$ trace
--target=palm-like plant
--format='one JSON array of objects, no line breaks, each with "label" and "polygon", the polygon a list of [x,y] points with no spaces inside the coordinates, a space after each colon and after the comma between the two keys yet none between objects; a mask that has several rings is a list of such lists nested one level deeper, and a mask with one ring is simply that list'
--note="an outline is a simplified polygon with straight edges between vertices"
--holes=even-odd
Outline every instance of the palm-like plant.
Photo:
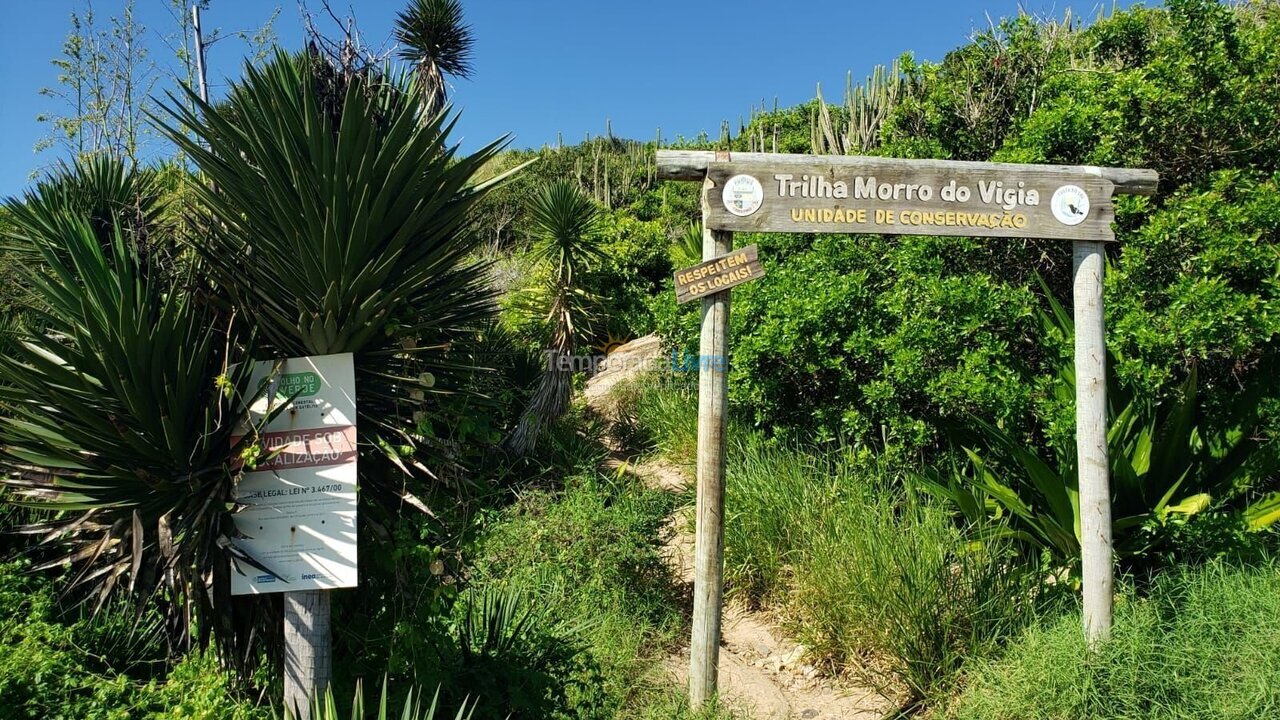
[{"label": "palm-like plant", "polygon": [[[412,690],[406,695],[399,714],[389,707],[387,684],[384,680],[375,720],[435,720],[439,709],[438,703],[439,695],[433,698],[431,703],[424,708],[422,694],[415,695]],[[339,710],[331,690],[315,698],[310,709],[310,719],[315,720],[365,720],[370,717],[366,710],[362,683],[358,682],[349,715]],[[474,706],[469,707],[465,700],[455,714],[453,720],[468,720],[474,715]],[[293,720],[295,715],[286,709],[285,720]]]},{"label": "palm-like plant", "polygon": [[[165,118],[156,120],[211,181],[196,192],[211,217],[204,234],[191,242],[203,269],[263,341],[261,356],[278,358],[345,353],[355,354],[359,432],[361,497],[390,514],[408,505],[430,513],[419,497],[451,451],[430,433],[431,420],[454,425],[446,395],[469,389],[466,375],[478,369],[471,347],[495,311],[485,267],[471,260],[480,244],[469,215],[490,187],[504,178],[476,184],[475,175],[504,145],[500,140],[466,156],[447,140],[454,123],[446,114],[420,115],[421,89],[411,76],[371,67],[349,72],[317,56],[277,53],[264,67],[249,66],[223,106],[209,105],[188,91],[186,103],[171,98]],[[319,632],[305,636],[311,661],[286,668],[286,703],[292,703],[328,684],[330,639]],[[290,627],[327,627],[329,605],[320,592],[286,594],[285,617]],[[360,525],[382,536],[389,534],[370,512],[360,512]]]},{"label": "palm-like plant", "polygon": [[[428,464],[445,459],[430,452],[430,437],[415,431],[415,420],[438,410],[440,396],[460,390],[466,373],[476,369],[466,346],[495,310],[482,265],[470,260],[481,241],[471,230],[470,212],[494,183],[472,184],[476,172],[502,147],[502,140],[464,157],[447,140],[454,123],[441,114],[419,123],[419,88],[408,78],[388,73],[364,73],[347,78],[335,99],[311,57],[278,53],[264,68],[249,66],[226,106],[214,107],[191,96],[192,111],[179,101],[169,104],[170,117],[159,122],[212,181],[197,192],[214,219],[208,232],[192,244],[207,272],[264,340],[263,352],[282,357],[354,352],[364,457],[388,459],[407,474],[429,478]],[[373,473],[361,473],[362,491],[390,506],[405,501],[420,505],[406,484]]]},{"label": "palm-like plant", "polygon": [[471,56],[474,39],[470,28],[464,21],[461,0],[411,0],[409,7],[397,14],[395,32],[398,42],[402,45],[401,56],[415,65],[422,90],[421,100],[425,118],[430,118],[442,111],[447,101],[445,74],[467,79],[472,73]]},{"label": "palm-like plant", "polygon": [[[1243,532],[1266,528],[1280,521],[1280,492],[1261,493],[1261,482],[1274,476],[1277,461],[1273,454],[1262,450],[1256,433],[1263,394],[1254,386],[1239,397],[1226,417],[1210,422],[1199,400],[1196,371],[1194,367],[1173,398],[1161,402],[1135,395],[1113,380],[1108,387],[1108,451],[1111,479],[1113,528],[1117,556],[1130,567],[1149,561],[1165,548],[1169,531],[1199,515],[1214,513]],[[930,471],[918,478],[923,488],[953,503],[970,521],[982,521],[991,513],[1008,522],[997,530],[1048,552],[1058,561],[1069,565],[1079,559],[1080,516],[1075,448],[1058,448],[1048,457],[1007,429],[970,417],[963,427],[951,427],[951,435],[963,446],[970,466]],[[1041,281],[1051,309],[1040,316],[1047,334],[1069,345],[1075,328],[1071,317]],[[1055,391],[1064,405],[1075,398],[1074,363],[1063,361],[1057,366]],[[1114,367],[1120,358],[1109,351],[1108,365]]]},{"label": "palm-like plant", "polygon": [[506,445],[515,455],[522,455],[534,449],[539,435],[546,424],[562,415],[568,406],[572,388],[572,370],[565,361],[573,354],[586,331],[593,299],[581,286],[580,277],[603,257],[595,237],[600,208],[574,182],[563,180],[551,184],[534,198],[528,211],[534,239],[532,258],[548,265],[549,274],[535,306],[542,306],[549,320],[550,336],[546,348],[547,365],[525,411]]},{"label": "palm-like plant", "polygon": [[27,320],[15,326],[0,363],[0,461],[6,486],[29,503],[55,512],[50,520],[25,527],[45,544],[60,549],[43,566],[71,566],[70,588],[82,588],[99,606],[120,589],[154,599],[169,611],[173,638],[186,645],[194,617],[206,617],[205,632],[224,625],[209,611],[229,609],[213,597],[228,586],[213,576],[234,531],[228,511],[231,477],[228,464],[235,409],[230,396],[247,384],[243,369],[227,368],[226,348],[242,341],[209,309],[160,273],[139,248],[150,214],[137,215],[147,198],[129,198],[121,187],[146,187],[147,180],[118,165],[113,172],[84,174],[67,167],[24,199],[7,203],[15,222],[6,237],[23,266]]}]

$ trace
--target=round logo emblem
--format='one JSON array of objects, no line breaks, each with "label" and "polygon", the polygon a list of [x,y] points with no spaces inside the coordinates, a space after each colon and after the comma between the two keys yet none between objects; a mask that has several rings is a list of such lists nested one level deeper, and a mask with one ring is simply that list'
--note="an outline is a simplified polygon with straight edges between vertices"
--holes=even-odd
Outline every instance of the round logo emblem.
[{"label": "round logo emblem", "polygon": [[763,199],[763,188],[757,179],[749,175],[738,175],[729,179],[723,190],[723,202],[728,211],[736,216],[748,216],[756,212],[761,206]]},{"label": "round logo emblem", "polygon": [[1089,215],[1090,205],[1087,193],[1079,187],[1074,185],[1066,185],[1057,189],[1051,198],[1051,207],[1054,217],[1060,222],[1066,225],[1077,225],[1085,221]]}]

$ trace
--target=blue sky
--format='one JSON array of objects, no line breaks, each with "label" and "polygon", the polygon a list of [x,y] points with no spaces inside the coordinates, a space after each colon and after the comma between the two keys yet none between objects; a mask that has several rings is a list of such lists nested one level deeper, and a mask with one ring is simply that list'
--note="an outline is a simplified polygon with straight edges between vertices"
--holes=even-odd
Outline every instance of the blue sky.
[{"label": "blue sky", "polygon": [[[454,81],[453,101],[462,112],[458,140],[471,149],[509,132],[517,147],[535,147],[554,142],[559,131],[568,143],[604,131],[608,119],[616,135],[652,139],[660,128],[664,139],[717,132],[723,119],[734,123],[762,101],[792,105],[812,98],[820,82],[829,101],[840,97],[848,70],[858,79],[907,50],[922,59],[937,60],[992,19],[1016,13],[1020,5],[1034,13],[1061,16],[1067,4],[1016,0],[943,0],[890,2],[857,0],[648,0],[644,2],[570,0],[465,0],[465,8],[476,38],[473,79]],[[38,95],[40,88],[57,84],[57,70],[52,64],[69,29],[69,13],[83,9],[83,0],[8,0],[0,40],[0,198],[17,193],[28,184],[31,172],[58,159],[56,151],[33,153],[32,147],[49,130],[35,120],[36,114],[60,110],[56,102]],[[275,27],[282,46],[300,48],[304,34],[297,0],[213,0],[204,17],[205,28],[232,31],[256,27],[281,7]],[[389,39],[393,19],[404,0],[330,0],[340,15],[352,10],[366,39],[376,46]],[[168,0],[136,0],[138,17],[147,27],[153,61],[173,57],[160,37],[175,31]],[[230,37],[209,50],[210,77],[216,97],[237,76],[246,45]],[[94,8],[101,18],[118,13],[125,0],[95,0]],[[1090,2],[1072,4],[1078,15],[1095,16],[1100,5]],[[311,10],[320,10],[320,0],[305,0]]]}]

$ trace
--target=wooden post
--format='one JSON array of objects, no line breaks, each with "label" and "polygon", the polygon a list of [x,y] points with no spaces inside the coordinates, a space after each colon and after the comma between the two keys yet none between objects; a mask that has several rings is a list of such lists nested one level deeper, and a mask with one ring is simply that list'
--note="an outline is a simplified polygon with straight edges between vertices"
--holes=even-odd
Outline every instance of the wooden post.
[{"label": "wooden post", "polygon": [[327,590],[304,590],[284,593],[284,704],[295,720],[311,720],[311,702],[314,695],[323,695],[331,682],[332,641],[330,622],[330,598]]},{"label": "wooden post", "polygon": [[[695,573],[689,684],[691,706],[696,709],[715,697],[717,692],[719,645],[721,637],[725,452],[725,426],[727,402],[727,335],[730,305],[730,290],[725,290],[703,299],[699,365],[699,403],[695,548]],[[708,198],[711,181],[703,183],[703,261],[732,252],[733,233],[708,229],[706,219],[709,211]]]},{"label": "wooden post", "polygon": [[1091,646],[1108,636],[1112,622],[1113,574],[1112,529],[1107,438],[1106,357],[1103,308],[1104,244],[1099,242],[1075,241],[1074,246],[1074,292],[1076,402],[1079,502],[1081,527],[1083,620],[1086,639]]}]

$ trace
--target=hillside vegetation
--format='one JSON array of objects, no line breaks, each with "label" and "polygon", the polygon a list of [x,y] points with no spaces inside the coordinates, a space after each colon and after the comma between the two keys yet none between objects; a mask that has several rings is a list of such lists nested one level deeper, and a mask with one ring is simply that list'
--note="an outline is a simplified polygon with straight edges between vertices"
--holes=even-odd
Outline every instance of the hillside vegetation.
[{"label": "hillside vegetation", "polygon": [[[0,208],[0,444],[7,498],[42,501],[0,507],[0,547],[0,718],[255,720],[276,715],[280,685],[280,603],[219,596],[227,565],[211,565],[232,506],[229,425],[244,359],[352,350],[361,369],[362,399],[360,589],[333,593],[334,692],[344,707],[359,683],[385,682],[393,707],[418,690],[435,691],[448,718],[464,706],[477,718],[726,718],[738,709],[714,707],[693,715],[668,666],[689,635],[688,602],[662,556],[668,520],[686,498],[656,491],[605,459],[693,464],[696,439],[698,305],[675,305],[671,272],[701,260],[699,184],[657,180],[657,147],[1144,167],[1161,174],[1155,197],[1120,197],[1105,283],[1115,538],[1120,575],[1115,639],[1090,654],[1080,633],[1070,243],[1060,241],[810,234],[737,235],[736,245],[758,244],[767,276],[733,290],[725,554],[729,596],[780,621],[824,675],[877,688],[905,714],[934,718],[1264,719],[1280,709],[1277,595],[1280,499],[1280,3],[1170,0],[1162,6],[1048,20],[1023,14],[991,25],[935,63],[905,54],[833,98],[755,112],[717,137],[626,139],[607,134],[568,146],[455,154],[446,117],[420,114],[444,100],[378,68],[337,65],[316,51],[252,61],[224,104],[177,104],[165,115],[184,154],[143,168],[105,156],[80,157]],[[607,417],[568,399],[592,368],[556,369],[552,357],[591,355],[650,332],[660,335],[673,366],[615,387]],[[363,240],[383,283],[341,261],[354,238]],[[411,74],[428,80],[469,67],[416,54]],[[413,182],[449,202],[399,207]],[[98,357],[155,371],[126,383]],[[62,506],[56,479],[93,480]],[[460,3],[414,0],[420,12]],[[79,372],[42,359],[62,352]],[[181,419],[208,433],[173,432]],[[164,413],[135,398],[164,398]]]}]

